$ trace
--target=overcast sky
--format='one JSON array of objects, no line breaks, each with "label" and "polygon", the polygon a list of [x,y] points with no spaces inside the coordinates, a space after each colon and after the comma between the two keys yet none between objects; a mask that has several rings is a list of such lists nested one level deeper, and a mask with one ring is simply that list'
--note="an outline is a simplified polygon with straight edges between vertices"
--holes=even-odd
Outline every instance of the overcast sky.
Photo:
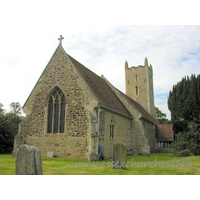
[{"label": "overcast sky", "polygon": [[[57,0],[56,3],[49,1],[34,1],[34,4],[27,1],[6,1],[1,4],[0,20],[1,24],[0,39],[0,67],[1,71],[0,86],[1,91],[0,96],[0,103],[4,103],[4,107],[8,112],[10,102],[19,102],[23,106],[37,81],[50,59],[59,44],[58,37],[62,34],[64,38],[62,43],[66,52],[98,75],[103,75],[116,87],[123,92],[125,92],[125,77],[124,66],[126,59],[130,67],[133,66],[143,65],[146,56],[149,62],[153,67],[155,105],[170,118],[170,114],[167,107],[167,100],[169,92],[174,84],[181,80],[183,76],[190,75],[194,73],[198,74],[200,67],[200,26],[162,26],[158,25],[154,26],[134,25],[107,25],[109,24],[131,24],[130,16],[133,20],[133,24],[139,24],[134,19],[138,16],[142,24],[149,24],[148,19],[157,20],[162,12],[169,14],[169,9],[163,10],[150,10],[141,3],[140,7],[148,14],[142,17],[142,13],[124,3],[129,1],[123,1],[123,4],[116,3],[115,9],[111,8],[113,1],[108,5],[107,1],[102,1],[98,5],[93,3],[93,1],[73,1],[72,3]],[[130,18],[124,23],[122,21],[124,14]],[[175,13],[177,9],[172,9],[170,15]],[[90,7],[87,7],[87,3],[90,3]]]}]

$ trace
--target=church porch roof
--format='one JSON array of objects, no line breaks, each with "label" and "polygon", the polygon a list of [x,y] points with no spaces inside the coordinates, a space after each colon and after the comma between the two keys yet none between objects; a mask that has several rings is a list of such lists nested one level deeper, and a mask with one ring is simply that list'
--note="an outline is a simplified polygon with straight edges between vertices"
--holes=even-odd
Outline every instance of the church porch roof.
[{"label": "church porch roof", "polygon": [[172,129],[173,125],[162,125],[158,126],[158,136],[157,141],[174,141],[174,133]]}]

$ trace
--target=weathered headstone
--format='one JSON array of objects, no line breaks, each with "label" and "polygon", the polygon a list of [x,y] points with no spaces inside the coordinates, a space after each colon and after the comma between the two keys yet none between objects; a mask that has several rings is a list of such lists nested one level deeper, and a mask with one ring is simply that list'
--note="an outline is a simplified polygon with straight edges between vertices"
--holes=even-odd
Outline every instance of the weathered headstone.
[{"label": "weathered headstone", "polygon": [[49,151],[47,154],[48,159],[49,158],[53,158],[54,156],[54,151]]},{"label": "weathered headstone", "polygon": [[23,145],[18,149],[17,149],[15,158],[16,168],[16,175],[41,175],[43,174],[42,167],[42,163],[40,150],[32,146],[31,147],[27,145]]},{"label": "weathered headstone", "polygon": [[41,154],[40,150],[35,147],[31,147],[34,149],[35,157],[35,163],[36,171],[36,175],[43,175],[42,162]]},{"label": "weathered headstone", "polygon": [[125,145],[121,142],[117,143],[116,142],[113,146],[113,168],[122,169],[126,169],[127,153],[127,146]]}]

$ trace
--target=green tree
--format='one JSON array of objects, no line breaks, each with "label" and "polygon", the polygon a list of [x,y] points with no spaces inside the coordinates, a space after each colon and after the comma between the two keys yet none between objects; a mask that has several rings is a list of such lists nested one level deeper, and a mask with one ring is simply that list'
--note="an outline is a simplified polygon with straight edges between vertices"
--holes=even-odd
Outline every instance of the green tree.
[{"label": "green tree", "polygon": [[10,104],[11,112],[12,113],[16,115],[21,115],[22,111],[22,109],[19,103],[20,102],[13,102]]},{"label": "green tree", "polygon": [[11,112],[7,113],[1,112],[0,115],[0,153],[11,153],[13,148],[14,138],[15,136],[18,132],[18,127],[23,118],[23,116],[21,116],[21,107],[19,103],[12,103],[13,105],[17,105],[16,109],[15,110],[11,110]]},{"label": "green tree", "polygon": [[0,113],[3,114],[4,112],[3,106],[4,107],[2,103],[0,103]]},{"label": "green tree", "polygon": [[169,124],[172,122],[165,117],[168,116],[164,113],[161,112],[163,111],[160,111],[158,107],[155,107],[156,114],[159,122],[162,124]]},{"label": "green tree", "polygon": [[172,143],[173,152],[176,154],[183,156],[196,155],[200,155],[200,124],[193,122],[188,122],[186,130],[183,132],[179,132],[176,137],[176,141]]},{"label": "green tree", "polygon": [[175,153],[179,152],[183,155],[191,155],[191,153],[198,155],[200,154],[200,76],[193,74],[191,76],[183,77],[181,81],[174,85],[172,89],[169,93],[168,102],[168,107],[171,112],[171,120],[173,124],[173,128],[175,135],[175,142],[173,142],[173,149]]},{"label": "green tree", "polygon": [[198,74],[197,76],[192,74],[191,77],[187,76],[187,77],[182,78],[182,80],[175,85],[174,85],[172,89],[169,93],[168,102],[168,107],[171,112],[171,120],[173,124],[173,128],[176,134],[183,131],[185,127],[184,124],[186,121],[189,122],[194,121],[198,122],[200,119],[200,77]]},{"label": "green tree", "polygon": [[9,142],[8,138],[10,134],[8,130],[8,127],[9,129],[7,122],[6,124],[6,119],[4,113],[0,113],[0,153],[6,152],[5,151],[6,147],[8,146]]}]

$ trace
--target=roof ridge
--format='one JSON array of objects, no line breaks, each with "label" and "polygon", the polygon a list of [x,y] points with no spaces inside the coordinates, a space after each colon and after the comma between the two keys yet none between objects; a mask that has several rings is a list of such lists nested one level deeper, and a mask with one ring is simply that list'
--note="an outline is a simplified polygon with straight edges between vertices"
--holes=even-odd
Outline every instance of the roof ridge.
[{"label": "roof ridge", "polygon": [[93,72],[87,68],[75,59],[65,52],[65,50],[63,49],[66,54],[73,65],[79,74],[83,79],[88,87],[90,91],[94,96],[98,102],[99,103],[100,102],[96,95],[95,94],[90,87],[87,82],[84,78],[81,73],[77,68],[75,64],[74,65],[73,60],[78,63],[80,63],[78,64],[82,66],[91,72],[92,73],[96,75],[97,76],[99,75],[97,75]]},{"label": "roof ridge", "polygon": [[[118,100],[118,99],[121,103],[123,105],[124,109],[126,109],[128,113],[132,116],[129,110],[125,106],[122,101],[118,97],[114,91],[113,90],[107,82],[106,80],[108,80],[103,75],[100,77],[102,80],[105,81],[105,82],[112,91]],[[103,76],[104,78],[101,77]],[[106,80],[103,79],[105,78]]]},{"label": "roof ridge", "polygon": [[105,107],[109,108],[129,117],[133,117],[132,116],[129,111],[128,111],[124,105],[119,99],[115,93],[109,86],[106,81],[92,71],[76,60],[71,56],[68,53],[67,55],[74,66],[80,74],[85,81],[92,92],[100,104],[104,107]]}]

